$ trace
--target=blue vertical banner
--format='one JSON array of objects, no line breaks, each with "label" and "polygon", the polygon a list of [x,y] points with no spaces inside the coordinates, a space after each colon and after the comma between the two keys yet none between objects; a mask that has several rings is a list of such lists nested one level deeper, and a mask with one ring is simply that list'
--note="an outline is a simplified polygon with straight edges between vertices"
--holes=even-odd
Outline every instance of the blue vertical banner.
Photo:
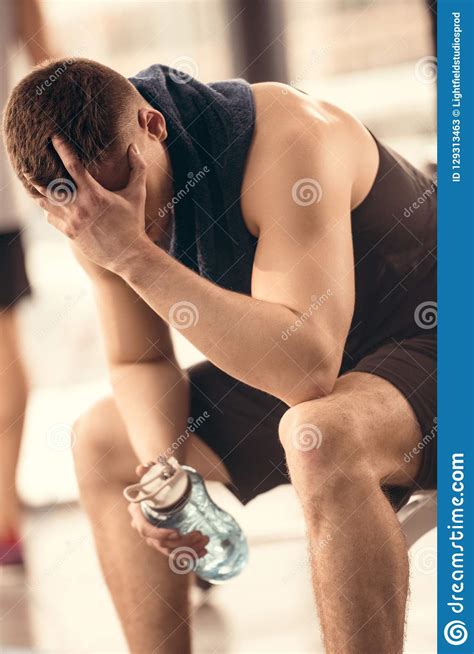
[{"label": "blue vertical banner", "polygon": [[473,156],[474,92],[473,79],[474,57],[474,0],[440,0],[438,7],[438,205],[439,231],[438,269],[439,277],[438,316],[439,337],[438,432],[438,654],[474,652],[474,424],[474,212],[474,177]]}]

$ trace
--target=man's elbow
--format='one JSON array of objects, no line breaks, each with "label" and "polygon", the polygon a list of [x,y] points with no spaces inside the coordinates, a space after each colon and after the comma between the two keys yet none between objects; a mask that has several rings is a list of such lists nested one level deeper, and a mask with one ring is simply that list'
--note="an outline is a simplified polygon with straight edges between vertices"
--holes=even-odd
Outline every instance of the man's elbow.
[{"label": "man's elbow", "polygon": [[328,366],[325,370],[320,369],[296,380],[290,388],[284,389],[281,399],[291,407],[304,402],[321,398],[326,396],[332,393],[338,376],[339,367],[332,366]]}]

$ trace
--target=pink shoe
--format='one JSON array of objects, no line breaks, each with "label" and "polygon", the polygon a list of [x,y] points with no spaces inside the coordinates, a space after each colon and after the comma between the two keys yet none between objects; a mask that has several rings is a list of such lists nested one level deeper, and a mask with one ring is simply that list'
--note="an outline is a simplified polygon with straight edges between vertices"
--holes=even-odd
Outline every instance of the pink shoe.
[{"label": "pink shoe", "polygon": [[0,540],[0,566],[5,565],[23,565],[23,550],[20,538],[17,534],[13,534],[7,538]]}]

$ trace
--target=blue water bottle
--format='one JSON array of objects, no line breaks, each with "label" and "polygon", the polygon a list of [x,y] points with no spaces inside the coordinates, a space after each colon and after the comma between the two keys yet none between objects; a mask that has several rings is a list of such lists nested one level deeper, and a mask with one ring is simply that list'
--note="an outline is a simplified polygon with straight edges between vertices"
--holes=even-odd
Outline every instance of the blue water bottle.
[{"label": "blue water bottle", "polygon": [[150,523],[160,528],[175,529],[183,535],[196,530],[208,536],[207,554],[199,559],[191,547],[177,547],[170,558],[170,568],[178,573],[193,571],[202,579],[214,584],[219,584],[238,575],[248,562],[248,548],[247,541],[240,527],[234,518],[215,504],[208,494],[203,478],[191,467],[179,464],[175,457],[165,458],[161,456],[157,463],[146,472],[139,483],[127,487],[124,491],[124,495],[128,501],[140,503],[143,514]]}]

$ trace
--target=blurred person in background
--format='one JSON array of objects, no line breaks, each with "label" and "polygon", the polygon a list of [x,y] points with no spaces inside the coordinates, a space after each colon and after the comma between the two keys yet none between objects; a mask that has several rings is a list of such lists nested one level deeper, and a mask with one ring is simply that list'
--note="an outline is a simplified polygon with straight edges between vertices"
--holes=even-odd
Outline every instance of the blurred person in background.
[{"label": "blurred person in background", "polygon": [[[16,486],[16,476],[27,398],[27,381],[20,351],[17,318],[17,304],[31,292],[26,272],[21,237],[21,220],[15,202],[10,166],[5,151],[2,137],[0,147],[0,564],[16,564],[22,562],[20,504]],[[3,111],[9,92],[11,59],[15,48],[24,48],[33,64],[37,64],[52,55],[40,6],[39,0],[1,0],[0,5],[0,105]]]}]

